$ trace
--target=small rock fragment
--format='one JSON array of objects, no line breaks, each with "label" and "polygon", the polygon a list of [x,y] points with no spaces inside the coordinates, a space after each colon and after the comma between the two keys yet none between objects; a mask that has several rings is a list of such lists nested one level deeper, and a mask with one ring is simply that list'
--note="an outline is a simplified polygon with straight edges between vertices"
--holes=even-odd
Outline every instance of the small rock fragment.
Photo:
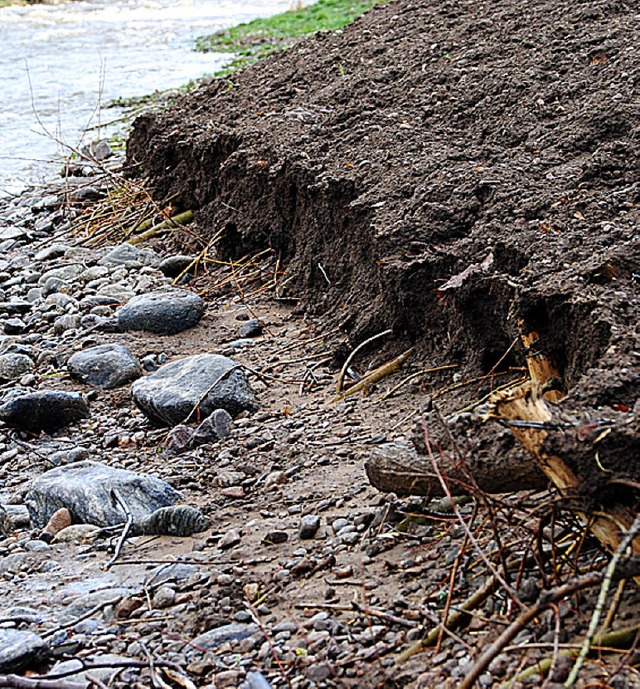
[{"label": "small rock fragment", "polygon": [[314,538],[320,526],[320,516],[318,515],[309,514],[302,517],[299,529],[299,535],[300,539],[306,540]]},{"label": "small rock fragment", "polygon": [[218,543],[218,547],[221,549],[228,549],[233,547],[241,542],[241,533],[239,529],[229,529],[222,537]]}]

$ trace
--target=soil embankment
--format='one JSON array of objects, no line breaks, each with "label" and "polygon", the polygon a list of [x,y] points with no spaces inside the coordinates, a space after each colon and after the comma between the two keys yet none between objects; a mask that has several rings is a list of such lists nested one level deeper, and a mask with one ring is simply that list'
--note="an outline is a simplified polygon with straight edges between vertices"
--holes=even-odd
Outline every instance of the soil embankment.
[{"label": "soil embankment", "polygon": [[[640,28],[632,3],[611,1],[565,2],[554,0],[540,3],[396,3],[377,8],[340,33],[319,35],[228,80],[200,89],[164,115],[139,119],[129,146],[129,161],[142,164],[161,196],[176,195],[181,206],[199,209],[199,228],[206,236],[223,229],[222,250],[233,257],[269,246],[277,250],[287,268],[281,293],[302,298],[306,307],[334,313],[357,338],[389,326],[429,354],[444,353],[487,373],[516,337],[519,319],[541,335],[541,345],[563,374],[565,384],[598,404],[632,404],[637,395],[633,333],[638,314],[634,277],[638,270],[638,104],[634,97],[640,73],[634,54]],[[484,260],[488,265],[446,290],[447,279]],[[517,349],[503,363],[514,363]]]},{"label": "soil embankment", "polygon": [[[564,406],[592,415],[632,409],[638,396],[637,276],[640,270],[637,88],[640,70],[634,55],[640,34],[636,7],[625,0],[548,1],[532,4],[521,0],[507,3],[445,2],[398,2],[378,7],[339,33],[318,35],[233,77],[198,90],[165,114],[139,119],[129,145],[128,160],[150,176],[159,197],[173,197],[181,207],[197,209],[198,231],[207,239],[222,230],[221,253],[235,257],[270,246],[278,252],[287,272],[280,282],[280,294],[300,298],[306,309],[331,315],[356,341],[391,326],[397,336],[417,346],[427,361],[457,363],[479,375],[524,362],[526,353],[517,340],[519,330],[538,332],[537,350],[551,359],[570,395]],[[635,451],[631,443],[617,465],[624,466]]]}]

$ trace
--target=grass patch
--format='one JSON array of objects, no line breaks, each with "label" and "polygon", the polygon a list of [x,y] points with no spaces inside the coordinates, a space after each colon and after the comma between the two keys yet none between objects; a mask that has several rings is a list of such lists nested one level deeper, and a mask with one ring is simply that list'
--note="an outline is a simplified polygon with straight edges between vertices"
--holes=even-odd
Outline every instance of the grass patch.
[{"label": "grass patch", "polygon": [[208,36],[200,37],[196,40],[196,50],[203,52],[213,51],[235,53],[235,57],[219,75],[228,74],[255,62],[272,53],[288,48],[300,38],[322,31],[338,30],[351,23],[355,18],[383,0],[320,0],[306,7],[292,10],[267,18],[261,18],[220,31]]}]

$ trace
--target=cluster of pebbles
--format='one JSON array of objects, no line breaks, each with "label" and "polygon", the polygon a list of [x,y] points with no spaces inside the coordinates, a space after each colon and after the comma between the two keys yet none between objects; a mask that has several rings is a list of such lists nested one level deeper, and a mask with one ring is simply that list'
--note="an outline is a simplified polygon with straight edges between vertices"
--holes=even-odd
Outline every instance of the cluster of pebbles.
[{"label": "cluster of pebbles", "polygon": [[[0,599],[2,606],[0,673],[37,669],[52,675],[79,665],[74,681],[88,687],[90,676],[122,686],[150,683],[149,657],[155,658],[155,673],[171,672],[208,687],[334,686],[344,680],[358,686],[375,661],[381,678],[393,661],[382,656],[421,636],[422,626],[409,615],[411,604],[399,591],[389,613],[375,612],[381,579],[362,572],[396,541],[379,532],[388,507],[369,487],[349,442],[354,433],[363,444],[383,442],[387,437],[372,430],[350,409],[334,426],[316,397],[292,414],[279,389],[258,380],[253,386],[233,355],[246,354],[264,363],[279,361],[278,350],[306,332],[280,313],[272,315],[273,352],[257,352],[264,325],[240,309],[223,336],[212,334],[205,303],[193,291],[171,284],[192,259],[125,244],[88,249],[72,232],[67,217],[104,193],[99,177],[70,194],[67,184],[1,202],[0,316],[0,473],[1,483]],[[118,562],[103,572],[130,512],[134,521]],[[331,380],[325,369],[316,368],[316,385]],[[53,535],[46,522],[68,514]],[[421,588],[410,581],[401,591],[410,596]],[[135,528],[154,515],[152,528]],[[156,542],[146,546],[140,534],[155,537]],[[188,506],[189,512],[186,530],[180,517]]]}]

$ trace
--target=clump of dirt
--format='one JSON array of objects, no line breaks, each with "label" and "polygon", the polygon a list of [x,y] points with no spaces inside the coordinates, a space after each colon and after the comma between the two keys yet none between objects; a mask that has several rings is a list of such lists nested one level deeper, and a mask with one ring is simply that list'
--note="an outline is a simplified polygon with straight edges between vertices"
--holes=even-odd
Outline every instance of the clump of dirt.
[{"label": "clump of dirt", "polygon": [[[427,361],[460,363],[462,372],[483,374],[525,362],[525,356],[545,354],[554,364],[569,395],[564,405],[588,418],[614,410],[630,414],[638,397],[640,245],[638,241],[640,121],[636,91],[640,78],[636,52],[640,34],[636,3],[624,0],[555,0],[499,2],[412,2],[403,0],[374,9],[341,32],[317,35],[232,77],[195,90],[164,114],[144,116],[137,121],[128,148],[128,162],[149,176],[158,196],[198,211],[196,233],[206,242],[222,231],[217,250],[232,258],[272,246],[287,271],[279,281],[279,295],[299,299],[307,310],[331,315],[356,341],[391,326],[397,337],[415,345]],[[517,337],[520,330],[539,333],[535,352],[525,352]]]}]

